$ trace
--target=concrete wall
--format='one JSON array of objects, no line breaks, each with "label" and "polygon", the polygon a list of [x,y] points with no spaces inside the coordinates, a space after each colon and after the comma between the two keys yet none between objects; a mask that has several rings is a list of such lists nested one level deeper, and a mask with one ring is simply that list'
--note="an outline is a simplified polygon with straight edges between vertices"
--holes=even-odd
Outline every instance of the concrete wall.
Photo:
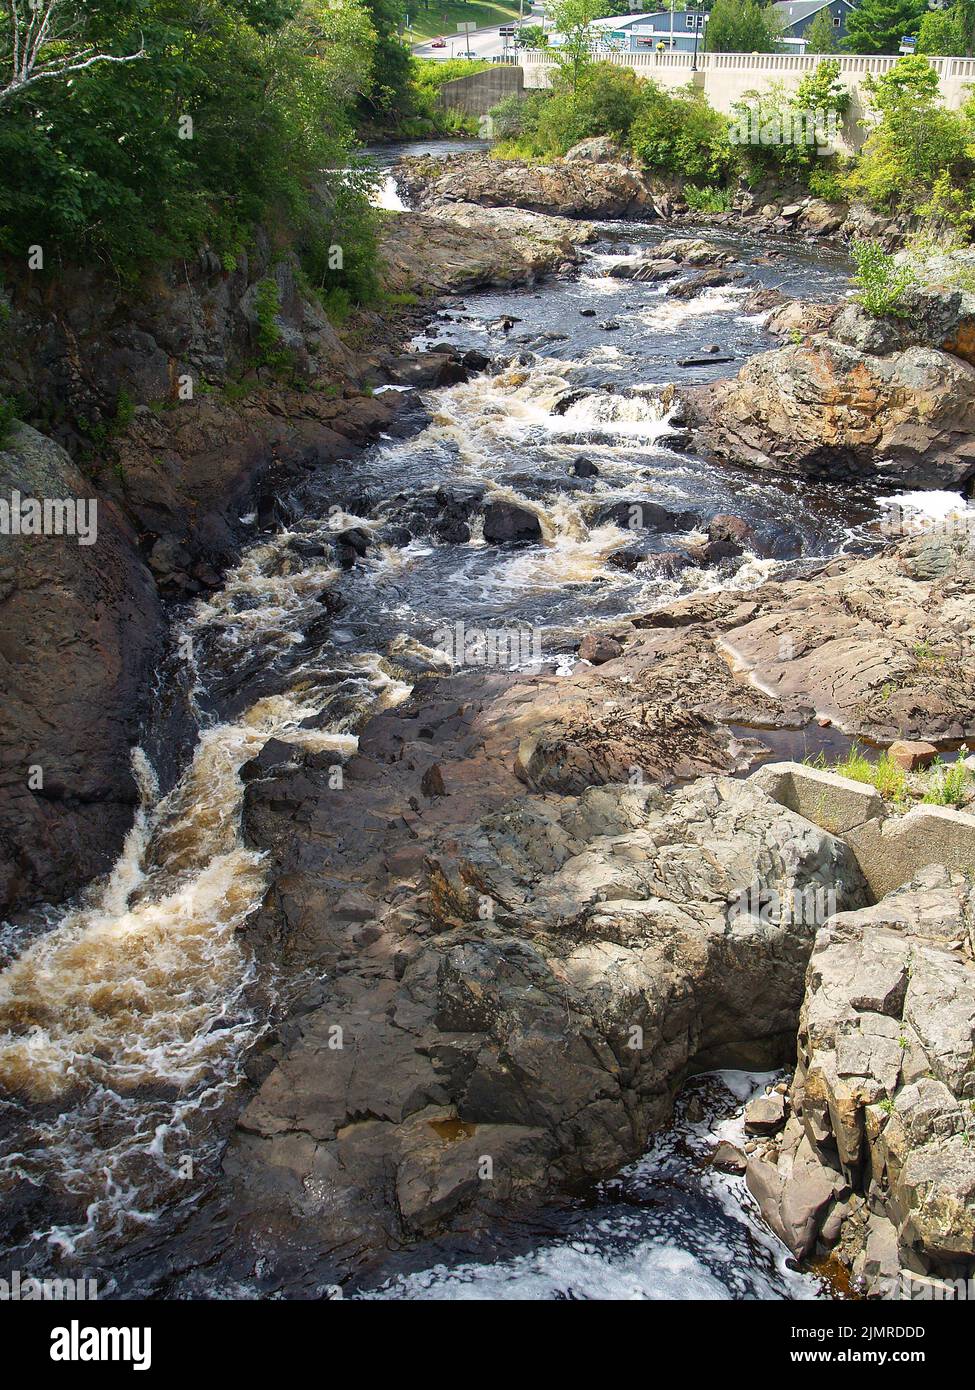
[{"label": "concrete wall", "polygon": [[[482,116],[505,98],[522,93],[524,86],[524,70],[519,66],[508,64],[498,64],[481,72],[444,83],[438,94],[438,104],[446,109],[454,110],[466,115]],[[535,85],[549,85],[545,82]]]},{"label": "concrete wall", "polygon": [[[804,76],[814,71],[823,58],[816,55],[698,53],[694,72],[694,54],[681,52],[624,52],[606,55],[606,61],[633,68],[642,77],[650,78],[664,88],[675,89],[695,83],[713,108],[726,114],[750,91],[768,91],[778,84],[787,93],[794,92]],[[840,82],[854,95],[843,132],[845,144],[856,150],[865,136],[859,123],[867,118],[870,111],[862,85],[867,74],[879,75],[889,70],[898,59],[892,56],[876,57],[855,55],[838,57]],[[975,58],[930,58],[938,74],[941,94],[947,107],[957,110],[963,105],[975,80]],[[542,49],[522,54],[526,88],[548,87],[551,82],[552,65]]]},{"label": "concrete wall", "polygon": [[917,804],[903,816],[891,814],[873,787],[803,764],[789,762],[764,765],[749,778],[775,801],[844,840],[850,846],[876,901],[905,883],[928,864],[940,864],[953,871],[971,874],[975,871],[975,816],[967,812],[934,805]]}]

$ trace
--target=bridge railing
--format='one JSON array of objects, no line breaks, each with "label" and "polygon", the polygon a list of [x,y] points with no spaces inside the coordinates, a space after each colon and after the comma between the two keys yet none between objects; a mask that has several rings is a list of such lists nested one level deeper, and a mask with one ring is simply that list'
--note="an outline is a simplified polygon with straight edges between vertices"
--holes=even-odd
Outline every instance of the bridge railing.
[{"label": "bridge railing", "polygon": [[[696,55],[689,51],[625,51],[609,50],[596,52],[600,60],[637,68],[656,67],[662,69],[687,68],[785,73],[813,71],[825,59],[838,63],[840,75],[881,74],[890,70],[898,60],[897,56],[848,55],[725,53],[700,52]],[[975,58],[957,57],[929,57],[928,61],[941,77],[975,81]],[[529,49],[521,52],[517,61],[526,68],[555,66],[549,51],[542,49]]]}]

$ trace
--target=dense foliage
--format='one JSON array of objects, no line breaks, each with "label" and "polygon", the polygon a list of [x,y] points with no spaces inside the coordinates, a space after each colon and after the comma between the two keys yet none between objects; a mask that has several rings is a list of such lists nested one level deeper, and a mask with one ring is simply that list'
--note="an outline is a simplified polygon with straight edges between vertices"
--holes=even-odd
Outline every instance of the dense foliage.
[{"label": "dense foliage", "polygon": [[917,51],[922,54],[948,56],[972,56],[975,51],[975,0],[958,0],[948,9],[931,11],[922,16],[918,32]]},{"label": "dense foliage", "polygon": [[25,263],[31,247],[41,247],[46,265],[99,259],[124,274],[169,257],[191,255],[207,244],[231,264],[258,220],[270,215],[300,228],[324,207],[334,207],[338,233],[369,239],[366,199],[356,187],[341,191],[342,175],[323,176],[334,196],[315,199],[321,171],[347,167],[353,142],[352,109],[374,86],[375,33],[367,8],[355,0],[334,9],[321,0],[122,0],[97,10],[96,39],[108,52],[134,52],[141,38],[147,57],[125,65],[106,64],[28,88],[0,107],[0,248]]},{"label": "dense foliage", "polygon": [[897,54],[902,36],[917,34],[921,16],[927,12],[927,0],[859,0],[858,4],[847,16],[847,34],[844,45],[849,52],[861,54]]},{"label": "dense foliage", "polygon": [[947,110],[940,101],[936,74],[922,56],[903,57],[887,74],[867,82],[870,99],[878,117],[846,182],[850,190],[874,206],[886,210],[901,208],[937,213],[965,226],[970,219],[975,171],[972,155],[973,126],[971,105],[960,113]]}]

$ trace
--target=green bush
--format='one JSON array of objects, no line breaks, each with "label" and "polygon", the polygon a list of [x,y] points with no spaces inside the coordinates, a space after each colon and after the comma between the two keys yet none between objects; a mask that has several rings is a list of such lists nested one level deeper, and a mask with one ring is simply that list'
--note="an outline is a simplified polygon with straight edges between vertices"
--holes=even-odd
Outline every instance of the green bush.
[{"label": "green bush", "polygon": [[710,186],[699,187],[692,184],[686,184],[683,191],[684,199],[692,210],[710,213],[720,213],[728,210],[731,200],[730,190],[723,188],[714,188]]},{"label": "green bush", "polygon": [[958,807],[966,803],[972,776],[962,760],[947,766],[939,757],[931,767],[932,782],[922,799],[927,804]]},{"label": "green bush", "polygon": [[630,141],[634,152],[648,168],[684,177],[690,181],[713,186],[724,182],[732,166],[733,158],[728,119],[710,107],[700,91],[690,88],[670,94],[648,80],[642,84],[641,109],[631,128]]},{"label": "green bush", "polygon": [[857,299],[873,317],[896,317],[902,315],[901,303],[906,290],[915,282],[915,273],[909,265],[896,263],[894,256],[884,251],[877,241],[855,240],[851,246],[851,252],[856,268],[854,283],[858,286]]},{"label": "green bush", "polygon": [[[551,92],[546,89],[538,89],[523,97],[513,95],[503,100],[489,112],[492,136],[499,141],[519,141],[533,136],[537,130],[542,108],[551,98]],[[531,140],[533,147],[536,142]]]},{"label": "green bush", "polygon": [[605,63],[589,64],[576,76],[573,88],[573,75],[568,71],[557,73],[550,99],[538,106],[534,139],[541,151],[562,154],[582,140],[597,136],[609,136],[624,144],[628,140],[631,126],[641,107],[643,84],[632,69]]},{"label": "green bush", "polygon": [[[830,144],[830,126],[839,127],[850,105],[852,95],[839,83],[839,63],[833,58],[817,64],[815,71],[802,79],[794,94],[787,96],[780,84],[765,93],[750,93],[732,109],[732,135],[737,137],[737,150],[744,169],[762,174],[775,173],[787,178],[806,180],[823,165],[825,157],[819,151]],[[748,138],[756,133],[761,134],[761,143],[754,143]]]},{"label": "green bush", "polygon": [[877,80],[868,75],[865,84],[878,119],[869,133],[860,156],[845,181],[848,190],[882,211],[916,211],[934,196],[937,188],[969,189],[975,168],[970,149],[972,134],[972,110],[957,113],[946,110],[940,102],[937,76],[924,57],[907,55]]}]

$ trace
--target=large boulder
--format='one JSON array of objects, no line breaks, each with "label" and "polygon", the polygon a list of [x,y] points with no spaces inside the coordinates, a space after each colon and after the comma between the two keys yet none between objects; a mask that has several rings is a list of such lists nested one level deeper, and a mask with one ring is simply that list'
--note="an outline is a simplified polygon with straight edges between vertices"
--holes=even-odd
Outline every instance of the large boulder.
[{"label": "large boulder", "polygon": [[595,230],[589,222],[572,222],[504,206],[479,206],[469,201],[454,201],[440,205],[432,205],[423,213],[389,214],[382,221],[380,245],[384,284],[393,292],[424,295],[437,294],[459,294],[490,287],[511,287],[536,282],[565,263],[575,263],[581,258],[576,246],[595,239]]},{"label": "large boulder", "polygon": [[[749,784],[708,777],[666,799],[657,788],[613,785],[558,800],[523,795],[461,835],[456,827],[427,855],[417,894],[381,915],[367,955],[320,979],[314,1005],[292,1021],[275,1065],[247,1103],[225,1160],[238,1236],[268,1252],[267,1230],[277,1231],[278,1266],[265,1266],[272,1280],[318,1279],[375,1256],[391,1242],[424,1238],[493,1210],[537,1200],[546,1187],[566,1187],[605,1175],[642,1150],[646,1133],[668,1117],[676,1089],[689,1071],[713,1066],[774,1066],[791,1048],[816,916],[790,909],[830,888],[844,907],[864,902],[863,880],[843,843],[778,805]],[[283,845],[295,838],[287,782],[313,777],[310,767],[260,791],[264,831]],[[272,914],[278,939],[297,906],[298,880],[292,876]],[[336,942],[349,927],[336,919],[324,880],[321,901]]]},{"label": "large boulder", "polygon": [[489,502],[484,511],[483,534],[485,540],[493,544],[526,544],[536,542],[542,538],[542,529],[537,513],[529,508],[504,499]]},{"label": "large boulder", "polygon": [[924,488],[964,488],[975,476],[975,368],[955,355],[919,345],[878,357],[830,338],[814,338],[809,344],[786,346],[750,359],[735,378],[687,392],[699,449],[753,468],[794,473],[813,478],[859,479]]},{"label": "large boulder", "polygon": [[517,208],[569,217],[616,218],[639,215],[645,218],[655,216],[654,199],[642,174],[622,163],[577,159],[542,165],[494,159],[481,154],[469,154],[442,161],[419,158],[406,159],[396,166],[397,183],[407,191],[412,204],[423,212],[437,204],[466,203],[492,208]]},{"label": "large boulder", "polygon": [[95,523],[92,544],[82,544],[75,534],[0,535],[0,654],[4,707],[0,793],[0,916],[41,900],[55,903],[110,867],[131,824],[139,793],[131,765],[151,675],[160,660],[164,624],[152,577],[139,556],[134,533],[116,507],[92,488],[60,447],[30,427],[17,424],[0,454],[0,500],[9,507],[14,491],[24,499],[82,501]]}]

